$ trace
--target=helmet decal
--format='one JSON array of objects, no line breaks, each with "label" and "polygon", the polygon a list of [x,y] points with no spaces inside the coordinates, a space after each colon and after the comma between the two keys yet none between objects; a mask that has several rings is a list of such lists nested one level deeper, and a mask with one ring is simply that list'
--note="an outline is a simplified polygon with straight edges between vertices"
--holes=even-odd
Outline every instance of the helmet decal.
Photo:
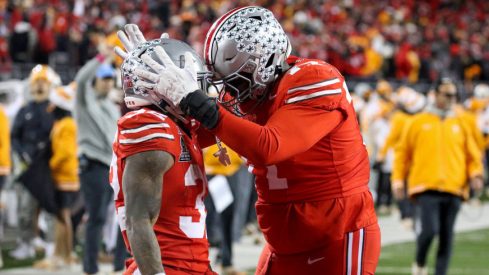
[{"label": "helmet decal", "polygon": [[[207,89],[207,78],[211,76],[211,72],[205,70],[205,64],[195,51],[187,44],[181,41],[170,39],[155,39],[157,40],[148,41],[139,45],[130,53],[129,57],[125,59],[121,67],[122,75],[123,90],[125,94],[125,101],[128,108],[136,108],[147,105],[153,105],[157,106],[164,112],[168,111],[177,115],[181,115],[181,110],[177,107],[170,103],[171,101],[165,98],[160,94],[149,88],[140,87],[135,83],[140,79],[133,73],[138,69],[144,68],[146,70],[155,72],[152,68],[143,62],[140,57],[144,54],[148,54],[153,57],[156,56],[155,47],[160,46],[165,50],[172,60],[178,66],[183,66],[182,57],[186,52],[191,52],[195,58],[196,62],[194,63],[197,73],[197,79],[201,87],[205,92]],[[161,108],[162,99],[170,105],[171,110]]]},{"label": "helmet decal", "polygon": [[[239,110],[238,104],[251,99],[258,101],[262,100],[271,89],[281,70],[277,69],[289,54],[290,43],[284,31],[274,16],[272,12],[264,8],[249,6],[235,9],[225,14],[213,24],[206,38],[204,46],[204,55],[207,66],[214,74],[212,81],[215,85],[222,85],[221,93],[228,93],[234,99],[220,95],[220,101],[222,106],[229,109],[237,115],[245,114]],[[242,84],[235,86],[240,82],[246,82],[246,87]]]}]

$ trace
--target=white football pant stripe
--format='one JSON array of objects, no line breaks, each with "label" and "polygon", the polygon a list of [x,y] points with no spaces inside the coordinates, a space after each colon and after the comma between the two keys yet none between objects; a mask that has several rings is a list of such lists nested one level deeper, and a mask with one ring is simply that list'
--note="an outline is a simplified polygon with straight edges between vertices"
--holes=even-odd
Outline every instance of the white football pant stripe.
[{"label": "white football pant stripe", "polygon": [[347,252],[348,250],[347,259],[347,275],[352,275],[352,252],[353,236],[353,232],[349,232],[348,235],[348,244]]},{"label": "white football pant stripe", "polygon": [[364,228],[362,228],[361,230],[360,228],[359,236],[360,240],[359,241],[358,258],[358,262],[357,271],[358,269],[357,275],[361,275],[363,259],[363,252],[364,234]]},{"label": "white football pant stripe", "polygon": [[358,231],[358,236],[359,240],[358,245],[358,253],[354,254],[353,255],[353,250],[354,236],[355,236],[354,232],[351,232],[347,233],[347,260],[346,275],[354,275],[353,272],[353,265],[357,263],[357,270],[356,275],[362,275],[363,263],[363,259],[364,237],[364,228],[363,228],[359,230]]}]

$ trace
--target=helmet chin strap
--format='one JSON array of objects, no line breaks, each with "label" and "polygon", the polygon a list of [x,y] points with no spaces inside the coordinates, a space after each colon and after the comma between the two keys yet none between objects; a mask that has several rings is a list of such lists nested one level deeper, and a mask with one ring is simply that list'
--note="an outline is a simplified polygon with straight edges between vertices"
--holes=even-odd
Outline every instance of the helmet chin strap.
[{"label": "helmet chin strap", "polygon": [[162,110],[167,112],[171,114],[175,117],[181,121],[185,124],[187,124],[189,121],[175,111],[165,100],[161,99],[158,103],[157,106]]}]

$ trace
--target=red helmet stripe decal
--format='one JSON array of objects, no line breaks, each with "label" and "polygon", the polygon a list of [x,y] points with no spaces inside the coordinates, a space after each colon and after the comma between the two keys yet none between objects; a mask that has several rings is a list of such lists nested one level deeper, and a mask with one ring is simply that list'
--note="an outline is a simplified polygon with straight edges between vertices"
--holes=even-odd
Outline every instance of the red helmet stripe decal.
[{"label": "red helmet stripe decal", "polygon": [[210,50],[211,42],[216,31],[222,22],[236,12],[247,7],[239,7],[230,11],[224,15],[215,23],[213,25],[209,31],[204,45],[204,53],[205,61],[207,64],[211,64],[210,55],[211,55]]}]

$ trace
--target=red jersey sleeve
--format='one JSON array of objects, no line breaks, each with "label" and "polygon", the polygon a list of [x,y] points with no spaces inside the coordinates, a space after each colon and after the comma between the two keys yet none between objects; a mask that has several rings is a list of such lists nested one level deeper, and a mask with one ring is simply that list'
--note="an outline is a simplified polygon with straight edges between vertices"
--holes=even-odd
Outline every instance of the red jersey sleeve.
[{"label": "red jersey sleeve", "polygon": [[270,165],[283,161],[295,155],[306,151],[334,129],[343,120],[343,115],[338,110],[328,111],[301,105],[291,105],[282,107],[275,112],[264,126],[259,125],[247,120],[235,116],[221,107],[219,111],[221,120],[217,127],[210,131],[214,133],[226,144],[236,152],[257,164]]},{"label": "red jersey sleeve", "polygon": [[131,112],[127,114],[118,121],[118,126],[117,141],[119,149],[118,154],[121,159],[140,152],[149,151],[165,151],[177,157],[179,153],[179,140],[178,129],[175,123],[166,116],[158,112],[142,108],[137,111]]},{"label": "red jersey sleeve", "polygon": [[221,117],[218,126],[211,131],[232,149],[256,164],[269,165],[283,161],[298,154],[306,151],[331,132],[351,114],[351,98],[345,84],[343,76],[332,66],[322,61],[316,60],[304,60],[295,63],[279,82],[276,94],[272,94],[269,98],[275,98],[276,103],[271,108],[271,115],[266,124],[262,126],[241,118],[236,117],[222,108],[219,111]]},{"label": "red jersey sleeve", "polygon": [[296,63],[293,67],[292,66],[281,80],[277,92],[278,98],[284,106],[295,104],[299,104],[330,111],[336,109],[342,111],[343,115],[348,116],[347,108],[351,101],[351,97],[347,88],[343,77],[336,68],[325,62],[318,60],[307,60]]}]

